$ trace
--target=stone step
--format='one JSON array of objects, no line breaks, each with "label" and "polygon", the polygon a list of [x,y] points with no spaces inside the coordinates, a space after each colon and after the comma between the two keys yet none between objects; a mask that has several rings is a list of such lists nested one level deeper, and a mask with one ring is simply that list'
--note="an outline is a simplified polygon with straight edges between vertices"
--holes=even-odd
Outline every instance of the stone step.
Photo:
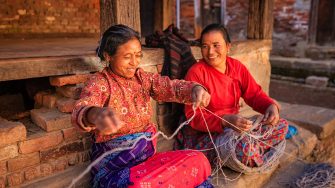
[{"label": "stone step", "polygon": [[[82,164],[80,165],[71,167],[60,173],[32,182],[29,182],[29,184],[21,185],[22,188],[46,188],[44,187],[53,188],[64,188],[69,186],[74,178],[76,178],[80,173],[84,171],[88,164]],[[91,175],[87,174],[82,178],[81,178],[73,188],[89,188],[90,186],[90,176]]]},{"label": "stone step", "polygon": [[302,174],[303,174],[304,170],[307,165],[308,164],[298,161],[296,161],[285,167],[279,167],[276,171],[271,178],[269,182],[268,182],[262,187],[267,188],[274,188],[291,187],[296,179],[297,178]]},{"label": "stone step", "polygon": [[[300,127],[295,125],[298,129],[299,134],[295,136],[293,140],[287,140],[287,145],[285,150],[285,154],[281,157],[279,167],[285,167],[297,160],[297,157],[304,158],[310,154],[315,146],[317,141],[317,139],[315,135],[309,131]],[[238,173],[226,168],[224,170],[225,175],[230,179],[238,178],[233,181],[226,181],[223,175],[221,173],[217,178],[214,174],[213,182],[216,188],[222,187],[229,188],[237,188],[244,187],[253,188],[257,188],[261,187],[268,182],[272,174],[276,171],[277,166],[271,171],[267,173],[259,174],[247,175]],[[290,122],[291,125],[295,123]]]},{"label": "stone step", "polygon": [[335,78],[335,67],[334,60],[314,60],[306,58],[294,58],[288,57],[272,56],[270,57],[271,67],[271,72],[274,74],[304,78],[311,75],[324,76],[328,77],[332,79]]},{"label": "stone step", "polygon": [[335,130],[335,110],[326,108],[306,105],[292,104],[281,102],[282,108],[280,113],[281,117],[291,121],[309,130],[317,135],[319,139],[323,139],[331,135]]},{"label": "stone step", "polygon": [[271,79],[270,88],[270,96],[278,101],[282,101],[287,103],[300,104],[315,106],[323,107],[333,109],[335,109],[335,102],[330,102],[335,100],[335,87],[319,87],[306,84],[302,83],[298,83],[288,80],[280,80],[275,78]]}]

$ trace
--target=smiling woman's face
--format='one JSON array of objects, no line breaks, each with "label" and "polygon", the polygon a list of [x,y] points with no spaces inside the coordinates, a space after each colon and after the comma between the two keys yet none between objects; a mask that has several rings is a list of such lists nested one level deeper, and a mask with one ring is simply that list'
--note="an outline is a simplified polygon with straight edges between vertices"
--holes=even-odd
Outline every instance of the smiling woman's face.
[{"label": "smiling woman's face", "polygon": [[141,45],[138,39],[135,38],[130,40],[126,43],[118,47],[116,53],[112,56],[107,55],[107,56],[106,60],[110,62],[110,67],[114,73],[118,75],[126,78],[130,78],[134,77],[137,68],[140,63],[141,57],[142,59],[142,54]]},{"label": "smiling woman's face", "polygon": [[203,35],[202,40],[201,49],[202,55],[206,62],[213,67],[219,70],[225,69],[226,63],[225,65],[226,58],[230,45],[225,41],[223,36],[221,32],[219,31],[212,31]]}]

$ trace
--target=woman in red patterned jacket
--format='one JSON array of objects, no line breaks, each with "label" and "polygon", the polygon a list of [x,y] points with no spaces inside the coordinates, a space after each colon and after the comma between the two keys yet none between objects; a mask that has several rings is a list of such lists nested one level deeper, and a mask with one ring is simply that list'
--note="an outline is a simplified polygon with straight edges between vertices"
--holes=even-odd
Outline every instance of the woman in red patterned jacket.
[{"label": "woman in red patterned jacket", "polygon": [[[85,85],[72,114],[72,121],[75,126],[86,132],[95,132],[95,142],[92,148],[92,160],[96,159],[108,150],[119,150],[107,156],[91,169],[93,187],[184,187],[211,186],[207,179],[211,171],[209,163],[201,152],[191,151],[173,151],[162,153],[156,153],[156,140],[149,140],[156,132],[155,125],[150,121],[153,112],[150,103],[150,96],[155,100],[193,104],[197,107],[207,106],[211,96],[206,92],[202,86],[190,81],[172,80],[166,77],[144,71],[138,67],[142,56],[141,44],[139,40],[139,34],[127,26],[121,25],[114,25],[104,32],[98,48],[97,53],[101,60],[108,62],[109,66],[92,76]],[[124,150],[118,149],[127,148]]]}]

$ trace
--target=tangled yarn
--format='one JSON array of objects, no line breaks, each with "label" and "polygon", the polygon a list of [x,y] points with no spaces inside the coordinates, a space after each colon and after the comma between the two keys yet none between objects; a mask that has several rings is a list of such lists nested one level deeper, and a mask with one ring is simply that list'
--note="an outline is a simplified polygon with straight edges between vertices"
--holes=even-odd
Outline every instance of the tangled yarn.
[{"label": "tangled yarn", "polygon": [[303,175],[296,179],[293,186],[299,188],[327,188],[331,187],[334,188],[335,186],[335,168],[329,164],[323,163],[319,164],[317,164],[309,165],[306,169]]}]

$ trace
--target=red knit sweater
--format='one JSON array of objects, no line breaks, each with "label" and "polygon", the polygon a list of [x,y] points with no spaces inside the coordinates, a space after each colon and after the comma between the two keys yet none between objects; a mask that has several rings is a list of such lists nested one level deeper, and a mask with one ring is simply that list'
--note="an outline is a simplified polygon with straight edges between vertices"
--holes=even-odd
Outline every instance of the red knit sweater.
[{"label": "red knit sweater", "polygon": [[[185,80],[198,82],[206,88],[211,95],[211,100],[207,108],[209,110],[222,117],[225,114],[237,114],[239,110],[239,100],[241,96],[247,104],[257,111],[263,114],[269,105],[273,104],[274,102],[262,89],[256,82],[247,69],[242,63],[235,59],[227,57],[226,61],[227,65],[225,75],[209,65],[203,60],[201,60],[192,66],[189,70],[185,78]],[[210,131],[213,132],[223,132],[221,120],[213,115],[204,110],[202,110]],[[190,124],[193,128],[200,131],[207,132],[205,123],[199,110],[198,109],[195,119]],[[192,105],[185,105],[185,114],[188,119],[193,115]]]}]

